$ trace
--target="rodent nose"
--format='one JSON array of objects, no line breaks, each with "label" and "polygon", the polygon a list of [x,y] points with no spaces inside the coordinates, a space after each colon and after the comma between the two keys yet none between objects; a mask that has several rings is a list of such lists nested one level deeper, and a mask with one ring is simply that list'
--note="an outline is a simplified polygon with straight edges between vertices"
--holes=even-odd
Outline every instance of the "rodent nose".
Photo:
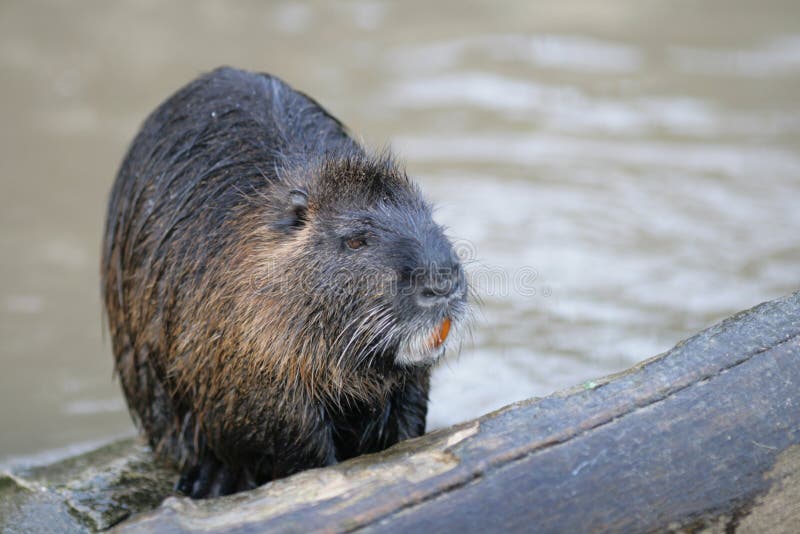
[{"label": "rodent nose", "polygon": [[423,278],[417,289],[416,299],[418,304],[424,307],[428,307],[445,302],[449,300],[456,295],[460,285],[460,267],[435,270]]}]

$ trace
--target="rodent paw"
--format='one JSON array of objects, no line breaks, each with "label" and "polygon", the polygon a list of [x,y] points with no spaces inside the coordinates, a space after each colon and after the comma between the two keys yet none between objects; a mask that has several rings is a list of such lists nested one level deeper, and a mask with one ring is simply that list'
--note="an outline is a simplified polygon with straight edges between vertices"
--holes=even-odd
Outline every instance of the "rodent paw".
[{"label": "rodent paw", "polygon": [[238,470],[231,469],[215,458],[206,458],[202,463],[192,466],[183,472],[175,486],[176,491],[195,499],[218,497],[236,492],[240,484],[240,474]]}]

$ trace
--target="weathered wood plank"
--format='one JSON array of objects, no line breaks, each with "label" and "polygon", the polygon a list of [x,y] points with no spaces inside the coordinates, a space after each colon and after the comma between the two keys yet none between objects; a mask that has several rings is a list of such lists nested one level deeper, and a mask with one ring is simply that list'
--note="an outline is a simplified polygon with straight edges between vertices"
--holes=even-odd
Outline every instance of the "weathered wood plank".
[{"label": "weathered wood plank", "polygon": [[477,420],[400,444],[380,454],[359,458],[331,468],[306,472],[241,495],[204,502],[172,497],[156,510],[120,526],[120,531],[349,531],[357,529],[399,531],[512,531],[569,532],[592,530],[631,532],[699,529],[796,532],[800,521],[800,387],[800,292],[739,314],[624,373],[542,399],[521,402]]}]

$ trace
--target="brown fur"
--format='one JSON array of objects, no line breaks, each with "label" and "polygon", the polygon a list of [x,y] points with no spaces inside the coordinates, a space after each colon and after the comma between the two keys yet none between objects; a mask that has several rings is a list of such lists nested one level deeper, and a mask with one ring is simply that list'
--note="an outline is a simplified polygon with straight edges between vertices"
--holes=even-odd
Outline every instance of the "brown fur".
[{"label": "brown fur", "polygon": [[[326,465],[358,453],[376,450],[423,432],[431,365],[398,366],[393,359],[399,339],[462,312],[464,296],[454,292],[451,303],[419,312],[412,300],[392,294],[409,269],[434,256],[464,280],[459,266],[445,259],[449,246],[415,187],[389,157],[368,158],[337,121],[311,100],[272,78],[223,68],[195,81],[171,98],[149,118],[122,164],[109,206],[102,272],[104,295],[118,371],[129,406],[157,454],[176,463],[188,484],[181,489],[195,496],[224,494],[311,466]],[[384,243],[359,254],[343,251],[336,233],[362,223],[364,217],[377,220]],[[298,189],[307,197],[307,206],[294,209],[288,199]]]}]

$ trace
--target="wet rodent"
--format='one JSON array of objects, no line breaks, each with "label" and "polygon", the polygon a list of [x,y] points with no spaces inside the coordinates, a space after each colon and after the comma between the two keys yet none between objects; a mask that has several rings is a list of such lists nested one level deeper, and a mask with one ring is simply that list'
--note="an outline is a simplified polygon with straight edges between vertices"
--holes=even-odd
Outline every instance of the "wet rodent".
[{"label": "wet rodent", "polygon": [[369,155],[348,133],[345,127],[313,100],[271,75],[221,68],[200,77],[177,92],[150,115],[130,147],[113,185],[108,208],[101,269],[102,287],[118,374],[132,415],[158,456],[173,462],[181,472],[178,490],[198,498],[237,492],[307,468],[328,465],[359,454],[381,450],[400,440],[424,434],[430,369],[444,352],[451,324],[458,331],[468,311],[465,273],[441,227],[432,220],[431,207],[389,154]]}]

